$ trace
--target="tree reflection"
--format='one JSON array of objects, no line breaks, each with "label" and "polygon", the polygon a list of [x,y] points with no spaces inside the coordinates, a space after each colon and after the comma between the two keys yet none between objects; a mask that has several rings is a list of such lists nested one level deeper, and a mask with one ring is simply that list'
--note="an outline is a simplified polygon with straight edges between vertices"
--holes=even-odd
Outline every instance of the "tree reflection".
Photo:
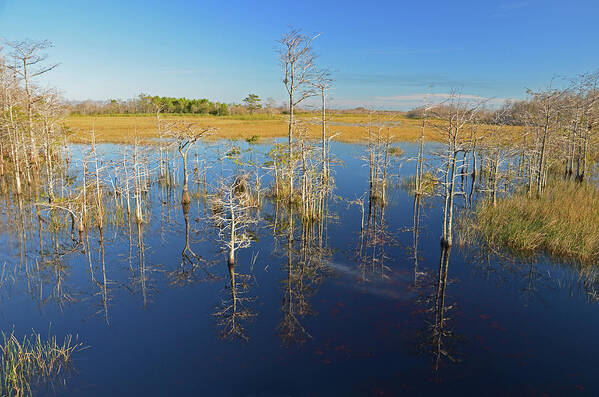
[{"label": "tree reflection", "polygon": [[182,204],[182,209],[185,226],[185,243],[182,251],[181,252],[181,261],[179,267],[168,274],[171,281],[171,285],[178,285],[180,286],[195,283],[193,282],[214,280],[218,278],[208,270],[207,262],[197,254],[195,252],[191,247],[190,242],[189,204]]},{"label": "tree reflection", "polygon": [[229,273],[229,284],[228,288],[230,296],[222,301],[214,315],[217,319],[217,325],[220,329],[219,336],[222,339],[233,339],[238,338],[246,341],[250,338],[246,335],[243,324],[257,315],[248,305],[256,299],[248,295],[249,289],[249,285],[252,280],[251,274],[238,274],[235,269],[236,265],[234,262],[227,262]]},{"label": "tree reflection", "polygon": [[381,280],[389,280],[390,278],[387,273],[390,269],[386,264],[387,257],[386,247],[394,242],[393,236],[386,223],[385,204],[379,200],[369,199],[366,222],[364,222],[365,211],[363,197],[350,202],[350,205],[358,205],[361,209],[362,217],[359,241],[353,255],[356,262],[357,260],[360,270],[360,282],[369,282],[375,277]]},{"label": "tree reflection", "polygon": [[454,333],[450,324],[452,318],[448,316],[456,306],[452,303],[448,303],[446,298],[447,288],[452,282],[448,277],[450,253],[451,255],[451,249],[442,247],[438,273],[436,278],[429,281],[428,285],[423,286],[424,294],[419,297],[418,302],[424,306],[424,312],[426,316],[426,327],[420,331],[418,337],[419,341],[418,346],[419,351],[432,356],[432,368],[435,373],[438,372],[444,361],[455,363],[460,361],[456,356],[455,350],[460,337]]},{"label": "tree reflection", "polygon": [[420,221],[421,199],[421,195],[415,194],[414,196],[413,213],[412,241],[412,248],[413,266],[414,288],[417,289],[419,288],[419,279],[426,274],[419,269],[419,252],[418,254],[420,231]]},{"label": "tree reflection", "polygon": [[[326,239],[324,235],[326,228],[325,223],[327,218],[326,214],[315,222],[300,222],[299,235],[297,239],[295,235],[293,207],[288,207],[287,212],[287,219],[279,222],[280,230],[286,226],[286,237],[285,252],[286,260],[284,267],[286,277],[283,281],[283,292],[282,307],[283,317],[278,327],[280,336],[284,345],[301,344],[313,336],[302,323],[306,317],[315,314],[310,305],[310,299],[317,291],[327,274],[327,268],[325,264],[331,254],[330,250],[325,245]],[[284,215],[274,217],[280,220]]]},{"label": "tree reflection", "polygon": [[[101,303],[101,308],[95,314],[103,314],[106,324],[110,326],[109,315],[109,309],[110,291],[108,287],[108,281],[106,269],[105,254],[105,248],[104,233],[102,228],[99,228],[99,236],[98,257],[101,273],[101,279],[99,280],[92,276],[92,281],[98,290],[95,295],[100,297]],[[93,269],[91,258],[91,252],[92,248],[89,244],[89,238],[86,239],[88,245],[87,249],[89,253],[90,269]]]}]

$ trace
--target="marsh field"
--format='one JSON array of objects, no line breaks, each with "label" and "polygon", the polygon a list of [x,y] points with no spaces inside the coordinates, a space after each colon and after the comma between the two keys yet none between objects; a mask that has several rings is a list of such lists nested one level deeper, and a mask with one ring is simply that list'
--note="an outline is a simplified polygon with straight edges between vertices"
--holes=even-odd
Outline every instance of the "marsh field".
[{"label": "marsh field", "polygon": [[[98,142],[119,143],[132,142],[136,133],[139,139],[154,139],[159,138],[155,114],[132,114],[128,115],[70,115],[63,122],[72,132],[72,142],[89,142],[91,129],[96,128]],[[243,140],[255,137],[259,139],[269,139],[286,137],[288,133],[288,118],[283,114],[257,114],[251,115],[213,116],[207,115],[168,115],[162,116],[165,122],[174,121],[193,123],[200,127],[217,127],[211,139],[238,139]],[[367,125],[371,116],[368,112],[348,114],[331,114],[327,119],[331,133],[336,135],[335,140],[352,143],[365,142],[368,137]],[[421,136],[421,120],[408,118],[398,113],[388,115],[386,119],[394,141],[415,141]],[[313,138],[321,137],[320,114],[314,112],[301,114],[297,117],[306,123],[308,129],[307,136]],[[438,139],[433,128],[427,128],[425,133],[428,140]],[[511,133],[515,128],[510,129],[506,128],[506,132]]]}]

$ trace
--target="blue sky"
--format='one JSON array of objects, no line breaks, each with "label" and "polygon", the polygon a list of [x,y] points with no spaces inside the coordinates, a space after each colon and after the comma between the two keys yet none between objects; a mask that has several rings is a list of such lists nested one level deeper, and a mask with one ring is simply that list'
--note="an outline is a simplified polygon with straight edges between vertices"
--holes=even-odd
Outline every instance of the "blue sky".
[{"label": "blue sky", "polygon": [[420,103],[424,93],[441,94],[456,89],[467,95],[501,98],[522,98],[526,88],[540,88],[555,76],[570,76],[599,69],[599,1],[518,0],[514,1],[381,1],[354,3],[343,1],[144,1],[53,1],[0,0],[0,36],[8,40],[49,39],[55,47],[47,51],[51,61],[61,65],[46,76],[43,84],[58,87],[68,99],[130,98],[142,92],[168,96],[205,97],[215,101],[240,102],[250,92],[282,101],[285,95],[276,50],[276,41],[291,25],[308,33],[322,33],[313,45],[321,65],[335,71],[335,87],[331,94],[331,103],[337,107],[370,106],[374,108],[405,109]]}]

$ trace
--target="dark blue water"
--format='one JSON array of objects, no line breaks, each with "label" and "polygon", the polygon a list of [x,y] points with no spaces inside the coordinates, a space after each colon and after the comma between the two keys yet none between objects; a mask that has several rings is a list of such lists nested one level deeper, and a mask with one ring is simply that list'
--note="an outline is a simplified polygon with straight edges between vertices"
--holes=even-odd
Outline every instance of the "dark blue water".
[{"label": "dark blue water", "polygon": [[[139,395],[275,396],[450,395],[599,395],[599,385],[596,379],[599,345],[594,342],[599,323],[599,307],[589,294],[594,279],[581,276],[574,265],[554,263],[545,258],[526,260],[489,254],[472,247],[454,247],[443,262],[439,243],[442,211],[440,197],[424,197],[420,203],[417,253],[414,261],[414,197],[397,182],[399,166],[394,166],[387,206],[371,208],[372,234],[360,237],[361,208],[347,204],[368,190],[368,170],[361,162],[365,146],[334,143],[336,186],[325,222],[307,226],[295,220],[292,243],[288,244],[288,211],[266,200],[260,211],[260,222],[253,228],[257,238],[249,247],[239,251],[235,268],[237,290],[243,297],[236,314],[234,331],[221,323],[232,319],[216,315],[231,299],[230,274],[214,228],[206,218],[205,202],[194,199],[188,212],[190,248],[203,259],[197,268],[181,267],[186,230],[178,192],[164,196],[158,185],[152,186],[147,220],[139,231],[136,225],[108,225],[104,231],[104,267],[98,230],[90,230],[90,255],[72,241],[66,227],[53,233],[49,224],[42,224],[41,234],[37,220],[25,206],[26,238],[20,239],[13,202],[3,202],[0,239],[0,264],[3,268],[0,319],[0,329],[20,335],[35,331],[60,337],[73,333],[89,348],[74,355],[74,372],[52,391],[42,387],[40,394],[72,396]],[[415,145],[405,144],[401,179],[414,174]],[[251,154],[256,162],[264,162],[269,145],[257,145]],[[103,146],[104,158],[118,160],[120,147]],[[199,156],[215,157],[217,148],[198,148]],[[75,168],[83,147],[72,148]],[[209,174],[218,176],[220,164],[214,160]]]}]

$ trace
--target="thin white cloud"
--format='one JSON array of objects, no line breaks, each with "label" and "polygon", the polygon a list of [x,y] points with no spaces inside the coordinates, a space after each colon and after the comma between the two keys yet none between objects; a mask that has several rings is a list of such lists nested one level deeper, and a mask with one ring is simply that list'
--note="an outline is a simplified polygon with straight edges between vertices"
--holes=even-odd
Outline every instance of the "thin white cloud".
[{"label": "thin white cloud", "polygon": [[514,2],[510,2],[499,5],[490,16],[494,17],[506,17],[512,14],[514,11],[528,7],[531,4],[527,1],[518,1]]},{"label": "thin white cloud", "polygon": [[[331,98],[330,102],[333,107],[340,108],[346,108],[363,107],[384,110],[408,110],[422,105],[426,103],[433,104],[440,103],[450,98],[452,93],[411,93],[413,94],[386,96],[378,96],[362,99],[340,98]],[[462,102],[485,102],[488,106],[493,107],[501,105],[512,98],[487,97],[470,94],[457,94]]]},{"label": "thin white cloud", "polygon": [[393,47],[388,48],[381,48],[369,49],[365,51],[366,54],[373,55],[405,55],[403,56],[412,55],[440,54],[444,53],[459,51],[463,49],[458,47],[452,48],[411,48]]},{"label": "thin white cloud", "polygon": [[405,87],[436,87],[436,89],[441,89],[440,87],[444,87],[443,89],[449,89],[459,87],[463,89],[482,88],[491,88],[496,84],[496,80],[470,78],[467,80],[454,79],[442,74],[400,75],[362,74],[340,73],[336,76],[337,81],[349,84],[358,84],[362,85],[366,84]]},{"label": "thin white cloud", "polygon": [[[388,101],[405,101],[426,100],[427,98],[433,102],[436,100],[445,100],[451,97],[451,93],[416,93],[414,94],[404,95],[388,96],[384,96],[374,97],[375,100]],[[466,100],[485,100],[489,98],[475,95],[459,94],[455,94],[460,98]]]},{"label": "thin white cloud", "polygon": [[530,3],[527,1],[521,1],[517,2],[512,2],[504,4],[498,7],[498,10],[505,11],[510,11],[527,7]]}]

